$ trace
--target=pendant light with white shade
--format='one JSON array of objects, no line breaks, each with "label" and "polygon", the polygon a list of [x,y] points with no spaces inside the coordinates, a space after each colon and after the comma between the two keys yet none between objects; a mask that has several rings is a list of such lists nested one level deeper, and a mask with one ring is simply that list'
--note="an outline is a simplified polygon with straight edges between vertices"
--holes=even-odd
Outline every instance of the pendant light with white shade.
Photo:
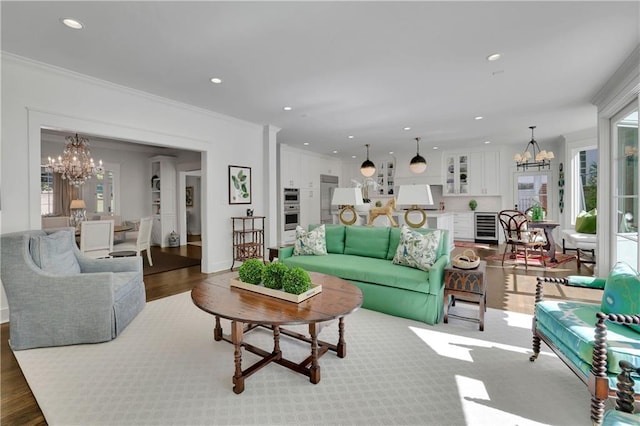
[{"label": "pendant light with white shade", "polygon": [[369,159],[369,144],[366,144],[367,154],[366,160],[362,163],[361,168],[361,174],[366,177],[371,177],[376,172],[376,168],[374,163]]},{"label": "pendant light with white shade", "polygon": [[417,150],[416,156],[411,159],[409,167],[412,173],[418,174],[422,173],[426,170],[427,166],[426,159],[419,154],[419,145],[420,137],[416,137],[415,140],[416,140]]}]

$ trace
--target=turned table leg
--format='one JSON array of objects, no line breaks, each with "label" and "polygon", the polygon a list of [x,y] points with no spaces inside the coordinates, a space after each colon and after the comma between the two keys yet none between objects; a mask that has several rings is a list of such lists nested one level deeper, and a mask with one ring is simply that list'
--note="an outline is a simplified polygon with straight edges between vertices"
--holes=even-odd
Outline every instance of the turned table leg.
[{"label": "turned table leg", "polygon": [[241,348],[243,337],[243,327],[242,323],[236,321],[232,321],[231,330],[232,338],[232,342],[234,346],[234,356],[235,372],[233,379],[234,388],[233,389],[234,393],[239,394],[244,391],[244,377],[243,377],[241,364],[242,358]]},{"label": "turned table leg", "polygon": [[320,379],[320,368],[318,360],[318,342],[317,335],[318,335],[316,323],[309,323],[309,333],[311,337],[311,357],[310,378],[310,382],[314,384],[319,383]]},{"label": "turned table leg", "polygon": [[336,351],[338,358],[342,358],[346,357],[346,342],[344,336],[344,317],[340,317],[339,320],[339,337],[337,346]]},{"label": "turned table leg", "polygon": [[214,340],[217,341],[221,341],[223,337],[223,332],[220,321],[220,317],[216,316],[215,319],[214,336]]}]

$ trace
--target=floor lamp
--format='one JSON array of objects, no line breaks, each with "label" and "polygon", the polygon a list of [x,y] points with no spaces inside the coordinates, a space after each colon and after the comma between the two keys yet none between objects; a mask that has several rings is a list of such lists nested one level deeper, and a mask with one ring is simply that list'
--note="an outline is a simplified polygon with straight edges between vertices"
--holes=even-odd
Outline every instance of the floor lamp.
[{"label": "floor lamp", "polygon": [[[422,205],[429,205],[433,204],[433,198],[429,185],[401,185],[399,188],[399,192],[397,200],[397,205],[410,205],[411,207],[405,212],[404,219],[406,224],[413,228],[420,228],[426,223],[427,217],[424,209],[417,206]],[[411,222],[409,219],[409,214],[414,211],[419,212],[423,218],[418,222]]]},{"label": "floor lamp", "polygon": [[[358,216],[353,206],[358,206],[364,204],[361,191],[359,188],[334,188],[331,205],[343,206],[339,215],[340,222],[346,225],[353,225],[357,220]],[[352,219],[345,219],[344,213],[350,211],[352,215]]]}]

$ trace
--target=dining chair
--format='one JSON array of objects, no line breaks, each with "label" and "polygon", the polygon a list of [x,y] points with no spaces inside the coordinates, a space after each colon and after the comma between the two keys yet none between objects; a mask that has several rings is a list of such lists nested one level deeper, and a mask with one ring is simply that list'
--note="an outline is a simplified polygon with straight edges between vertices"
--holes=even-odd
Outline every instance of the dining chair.
[{"label": "dining chair", "polygon": [[114,227],[114,220],[96,220],[94,221],[85,221],[81,222],[80,242],[80,250],[83,254],[92,258],[97,258],[110,257],[109,253],[113,251]]},{"label": "dining chair", "polygon": [[[122,225],[122,219],[120,215],[99,215],[97,220],[113,220],[114,222],[114,226],[118,226]],[[126,239],[126,233],[122,232],[119,232],[114,234],[114,244],[118,244],[125,241]]]},{"label": "dining chair", "polygon": [[502,259],[502,266],[504,266],[504,262],[508,248],[511,247],[511,251],[516,255],[520,251],[524,252],[525,269],[528,269],[529,250],[539,251],[540,255],[541,263],[546,267],[543,249],[546,243],[546,241],[540,229],[529,229],[529,220],[526,214],[517,210],[504,210],[498,213],[498,218],[504,232],[505,238],[505,248]]},{"label": "dining chair", "polygon": [[150,247],[151,245],[151,234],[153,222],[153,217],[146,217],[140,219],[138,234],[136,240],[126,240],[125,242],[118,245],[118,251],[126,251],[128,250],[135,251],[137,256],[141,256],[141,251],[146,251],[147,259],[150,266],[153,266]]}]

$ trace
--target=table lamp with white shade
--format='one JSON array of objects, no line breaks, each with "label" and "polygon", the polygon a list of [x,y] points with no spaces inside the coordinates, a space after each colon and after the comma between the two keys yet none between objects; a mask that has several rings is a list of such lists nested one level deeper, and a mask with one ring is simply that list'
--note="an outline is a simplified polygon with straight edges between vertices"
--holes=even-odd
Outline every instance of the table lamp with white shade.
[{"label": "table lamp with white shade", "polygon": [[86,205],[84,200],[72,200],[70,206],[71,213],[70,222],[71,226],[79,226],[82,221],[86,220]]},{"label": "table lamp with white shade", "polygon": [[[433,198],[429,185],[421,184],[423,185],[401,185],[399,188],[399,193],[397,199],[397,203],[399,206],[404,205],[412,206],[405,212],[404,218],[407,225],[414,228],[420,228],[425,224],[427,217],[425,211],[418,205],[428,205],[433,204]],[[415,211],[421,213],[423,219],[419,222],[411,222],[409,219],[409,214]]]},{"label": "table lamp with white shade", "polygon": [[[351,225],[355,223],[357,219],[357,214],[353,206],[359,206],[364,204],[361,190],[358,188],[334,188],[331,204],[334,205],[343,206],[339,213],[340,222],[346,225]],[[353,217],[349,220],[345,219],[344,216],[345,211],[350,211]]]}]

